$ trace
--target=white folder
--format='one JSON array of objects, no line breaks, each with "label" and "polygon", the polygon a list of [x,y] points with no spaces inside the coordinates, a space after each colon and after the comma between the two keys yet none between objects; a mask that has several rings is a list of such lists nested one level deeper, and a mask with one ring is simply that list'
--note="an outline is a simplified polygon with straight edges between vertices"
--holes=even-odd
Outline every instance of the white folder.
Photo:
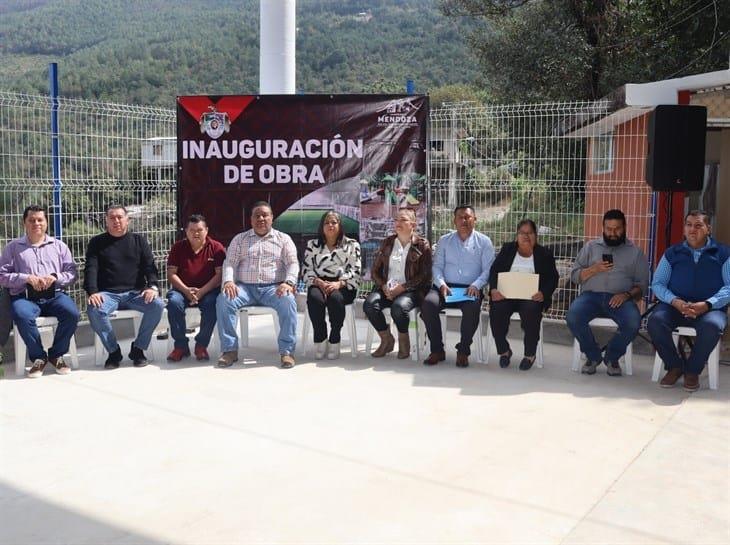
[{"label": "white folder", "polygon": [[505,298],[512,299],[531,299],[533,295],[539,291],[539,274],[515,272],[502,272],[498,274],[498,282],[497,289]]}]

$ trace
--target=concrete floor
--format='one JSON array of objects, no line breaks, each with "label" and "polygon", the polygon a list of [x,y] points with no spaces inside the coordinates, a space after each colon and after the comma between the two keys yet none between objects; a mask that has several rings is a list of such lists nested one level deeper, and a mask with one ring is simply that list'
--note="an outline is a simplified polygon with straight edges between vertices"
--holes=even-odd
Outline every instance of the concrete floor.
[{"label": "concrete floor", "polygon": [[[635,355],[634,377],[610,378],[603,372],[591,377],[570,372],[570,347],[545,344],[546,368],[519,372],[514,361],[508,370],[473,363],[467,370],[453,367],[453,348],[446,363],[433,368],[389,357],[378,361],[364,355],[324,363],[301,357],[293,370],[278,369],[270,316],[251,317],[253,347],[245,353],[245,363],[223,370],[190,362],[172,365],[161,362],[137,370],[127,361],[115,372],[93,367],[90,348],[84,349],[80,369],[66,377],[48,373],[39,380],[15,379],[9,363],[0,390],[0,544],[97,543],[552,543],[730,543],[730,373],[722,367],[719,391],[708,391],[706,375],[698,393],[661,389],[649,380],[652,358]],[[365,321],[359,320],[361,348],[365,337]],[[164,342],[155,349],[159,360],[165,355]],[[447,343],[452,348],[457,338],[450,332]]]}]

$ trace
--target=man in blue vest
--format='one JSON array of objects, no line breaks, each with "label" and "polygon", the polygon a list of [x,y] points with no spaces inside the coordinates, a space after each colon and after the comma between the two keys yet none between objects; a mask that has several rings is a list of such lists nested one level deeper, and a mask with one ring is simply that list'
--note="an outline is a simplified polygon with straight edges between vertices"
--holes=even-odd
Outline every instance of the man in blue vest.
[{"label": "man in blue vest", "polygon": [[[659,355],[669,370],[659,384],[665,388],[672,388],[684,374],[684,389],[691,392],[699,389],[699,377],[711,353],[722,335],[727,323],[727,308],[730,301],[730,247],[716,242],[711,236],[710,216],[704,211],[691,211],[686,215],[684,227],[685,241],[667,249],[658,266],[653,279],[652,290],[660,302],[649,318],[648,331]],[[693,327],[697,334],[690,357],[685,361],[676,348],[672,338],[672,331],[678,326]]]}]

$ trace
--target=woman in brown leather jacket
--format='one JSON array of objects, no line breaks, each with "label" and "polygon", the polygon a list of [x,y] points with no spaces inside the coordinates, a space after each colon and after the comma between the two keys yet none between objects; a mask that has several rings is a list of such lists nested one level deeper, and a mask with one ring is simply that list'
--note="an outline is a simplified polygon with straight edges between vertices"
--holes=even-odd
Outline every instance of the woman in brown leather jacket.
[{"label": "woman in brown leather jacket", "polygon": [[394,350],[395,341],[381,309],[390,307],[392,318],[397,327],[399,344],[398,359],[404,359],[410,356],[410,345],[408,333],[409,319],[409,311],[420,306],[425,294],[429,289],[432,281],[432,252],[428,241],[414,232],[417,224],[414,210],[401,208],[395,220],[396,234],[388,237],[383,241],[371,270],[371,276],[377,288],[368,296],[363,306],[364,312],[381,338],[380,346],[372,353],[372,357],[382,357]]}]

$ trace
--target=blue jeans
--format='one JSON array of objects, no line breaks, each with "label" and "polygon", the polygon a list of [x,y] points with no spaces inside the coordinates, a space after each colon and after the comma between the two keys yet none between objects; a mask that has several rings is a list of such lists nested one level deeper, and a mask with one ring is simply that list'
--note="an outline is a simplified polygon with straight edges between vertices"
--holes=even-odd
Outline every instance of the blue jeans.
[{"label": "blue jeans", "polygon": [[[188,349],[188,340],[185,334],[186,327],[185,310],[191,304],[182,293],[176,290],[169,290],[167,294],[167,305],[169,325],[175,348]],[[209,344],[216,321],[216,301],[219,291],[215,290],[205,294],[197,305],[201,314],[200,330],[195,339],[196,344],[207,348]]]},{"label": "blue jeans", "polygon": [[151,303],[145,303],[144,299],[140,292],[135,290],[119,293],[99,292],[103,297],[103,301],[100,307],[87,306],[87,313],[91,327],[98,335],[105,349],[110,353],[116,351],[119,347],[109,316],[117,310],[133,310],[141,312],[143,316],[133,345],[142,350],[146,350],[149,346],[154,329],[160,321],[164,308],[164,302],[158,296]]},{"label": "blue jeans", "polygon": [[618,361],[625,353],[628,346],[636,336],[640,328],[641,316],[637,306],[632,300],[627,301],[617,308],[611,308],[608,303],[614,294],[602,292],[583,292],[574,300],[569,309],[566,318],[567,325],[579,343],[581,350],[590,361],[601,362],[601,349],[598,345],[588,324],[592,319],[600,317],[613,319],[619,328],[606,346],[605,361]]},{"label": "blue jeans", "polygon": [[296,347],[297,309],[295,296],[290,294],[280,297],[275,294],[278,284],[252,284],[236,283],[238,294],[235,298],[230,299],[223,292],[218,295],[216,303],[216,310],[221,352],[238,351],[237,319],[239,310],[246,306],[257,305],[271,307],[276,311],[279,320],[280,330],[278,341],[278,349],[280,354],[293,354]]},{"label": "blue jeans", "polygon": [[[727,315],[725,311],[717,310],[712,310],[696,318],[686,318],[676,309],[667,303],[660,303],[650,315],[647,328],[653,343],[666,368],[679,368],[688,373],[700,374],[704,367],[711,353],[722,335],[727,324]],[[697,333],[692,351],[686,362],[680,355],[673,341],[672,332],[678,326],[693,327]]]},{"label": "blue jeans", "polygon": [[[79,320],[79,311],[73,300],[66,293],[58,292],[53,298],[36,301],[31,301],[20,295],[11,297],[11,311],[13,319],[20,335],[27,348],[28,356],[31,360],[60,357],[68,351],[71,338],[74,334]],[[37,316],[54,317],[59,321],[54,334],[53,343],[46,354],[43,348],[39,331],[36,325]]]}]

